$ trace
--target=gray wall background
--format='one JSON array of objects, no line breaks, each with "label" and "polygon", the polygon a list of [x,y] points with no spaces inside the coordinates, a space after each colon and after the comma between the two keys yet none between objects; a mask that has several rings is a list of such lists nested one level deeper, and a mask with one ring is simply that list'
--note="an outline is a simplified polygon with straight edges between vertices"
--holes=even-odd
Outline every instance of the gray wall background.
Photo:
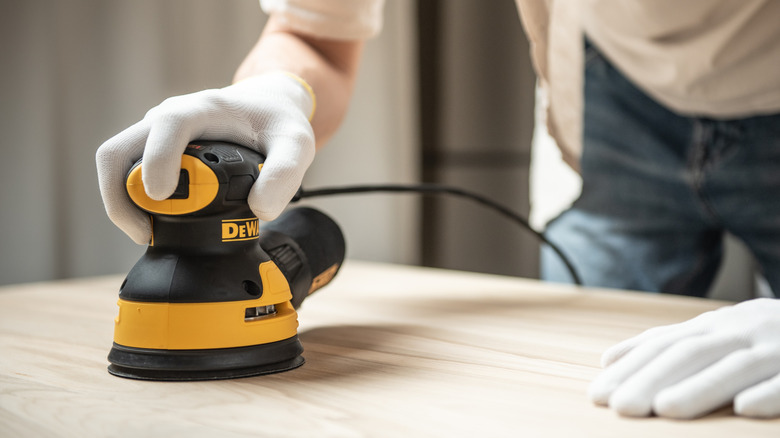
[{"label": "gray wall background", "polygon": [[[127,272],[144,249],[127,239],[105,216],[97,187],[94,152],[103,141],[143,117],[145,112],[169,96],[228,85],[236,68],[258,36],[265,19],[255,0],[3,0],[0,4],[0,127],[2,138],[0,166],[0,284]],[[528,178],[534,117],[534,77],[528,57],[528,47],[512,0],[387,0],[383,33],[368,44],[351,108],[341,130],[316,159],[305,180],[305,187],[359,183],[430,181],[456,185],[489,196],[524,214],[529,214]],[[310,201],[330,214],[342,225],[347,239],[348,257],[532,277],[538,276],[538,242],[498,215],[461,199],[423,199],[407,195],[362,195]],[[752,260],[739,243],[729,238],[729,255],[713,294],[719,298],[740,299],[753,294]]]},{"label": "gray wall background", "polygon": [[[228,85],[238,64],[256,40],[265,20],[256,0],[5,0],[0,3],[0,127],[3,157],[0,161],[0,284],[126,272],[145,249],[134,244],[106,218],[99,196],[94,159],[95,149],[105,140],[143,117],[146,111],[169,96]],[[409,182],[418,178],[417,163],[414,2],[407,0],[393,0],[387,4],[385,32],[368,45],[353,106],[341,131],[321,155],[307,177],[307,186],[352,182],[383,181]],[[349,257],[409,263],[417,261],[416,203],[407,199],[373,198],[362,200],[329,200],[318,203],[341,223],[347,235]]]},{"label": "gray wall background", "polygon": [[[435,1],[422,1],[420,36],[424,56],[420,57],[423,107],[422,158],[424,179],[464,188],[491,198],[526,216],[529,212],[529,163],[534,120],[534,94],[535,78],[528,54],[529,48],[513,1]],[[433,266],[527,277],[538,277],[538,244],[534,237],[502,216],[469,201],[448,197],[428,199],[424,203],[423,232],[426,237],[422,251],[424,263]]]}]

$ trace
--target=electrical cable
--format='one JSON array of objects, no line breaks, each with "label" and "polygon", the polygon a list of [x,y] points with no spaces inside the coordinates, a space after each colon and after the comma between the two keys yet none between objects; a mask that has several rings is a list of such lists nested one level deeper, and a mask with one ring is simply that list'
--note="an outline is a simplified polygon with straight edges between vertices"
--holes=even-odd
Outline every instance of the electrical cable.
[{"label": "electrical cable", "polygon": [[519,224],[523,228],[533,234],[542,242],[550,247],[558,256],[566,267],[576,285],[582,286],[581,278],[571,262],[559,247],[548,240],[544,234],[533,229],[524,217],[501,204],[484,196],[455,187],[430,183],[420,184],[393,184],[357,185],[334,187],[326,187],[309,190],[300,189],[292,201],[295,202],[305,198],[349,194],[354,194],[376,192],[402,193],[447,194],[469,199],[493,210]]}]

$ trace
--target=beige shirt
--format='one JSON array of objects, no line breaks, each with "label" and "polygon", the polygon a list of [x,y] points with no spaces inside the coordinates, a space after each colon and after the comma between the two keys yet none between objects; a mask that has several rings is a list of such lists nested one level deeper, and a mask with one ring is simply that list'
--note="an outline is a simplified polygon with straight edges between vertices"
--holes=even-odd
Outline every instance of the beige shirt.
[{"label": "beige shirt", "polygon": [[[560,148],[566,161],[576,169],[581,148],[583,34],[587,34],[609,60],[641,89],[672,110],[682,114],[720,118],[732,118],[780,112],[780,0],[516,0],[522,22],[531,43],[531,55],[541,88],[548,129]],[[324,37],[340,39],[369,38],[381,29],[383,0],[259,0],[265,12],[276,14],[297,30]]]},{"label": "beige shirt", "polygon": [[780,111],[780,0],[662,0],[640,1],[587,0],[583,15],[584,32],[626,76],[662,104],[682,114],[720,118],[735,118],[749,115],[774,113]]}]

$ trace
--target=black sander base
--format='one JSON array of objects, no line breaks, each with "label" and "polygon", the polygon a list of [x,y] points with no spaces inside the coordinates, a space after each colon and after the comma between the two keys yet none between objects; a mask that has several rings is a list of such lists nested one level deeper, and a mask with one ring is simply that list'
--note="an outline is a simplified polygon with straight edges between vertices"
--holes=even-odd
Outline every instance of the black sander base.
[{"label": "black sander base", "polygon": [[304,364],[304,359],[301,355],[303,349],[297,335],[292,338],[272,343],[245,347],[201,350],[162,350],[127,347],[114,343],[108,357],[111,363],[108,367],[109,373],[116,376],[140,380],[167,381],[196,381],[229,379],[269,374],[291,370]]}]

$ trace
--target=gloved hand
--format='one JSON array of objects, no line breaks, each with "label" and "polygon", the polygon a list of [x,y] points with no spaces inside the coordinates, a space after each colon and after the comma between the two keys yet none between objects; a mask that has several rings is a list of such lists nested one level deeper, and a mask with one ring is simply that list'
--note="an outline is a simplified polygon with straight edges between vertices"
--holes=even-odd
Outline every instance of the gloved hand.
[{"label": "gloved hand", "polygon": [[148,196],[156,200],[166,199],[173,193],[178,183],[182,155],[188,144],[195,139],[230,141],[253,149],[267,156],[263,168],[249,195],[248,204],[257,217],[263,220],[271,220],[280,214],[300,186],[304,173],[313,160],[315,149],[314,134],[309,121],[315,108],[314,93],[302,80],[286,72],[271,72],[247,79],[222,89],[213,89],[170,98],[148,112],[142,120],[105,142],[97,151],[96,158],[99,184],[102,197],[109,218],[138,244],[147,244],[151,236],[149,216],[134,206],[125,190],[125,177],[134,163],[143,156],[143,183]]},{"label": "gloved hand", "polygon": [[589,396],[595,403],[606,405],[625,416],[647,416],[654,412],[659,416],[682,419],[690,419],[704,415],[733,401],[735,414],[752,417],[780,417],[780,300],[766,299],[755,299],[702,314],[683,323],[653,328],[608,349],[602,356],[602,365],[608,368],[590,385]]}]

